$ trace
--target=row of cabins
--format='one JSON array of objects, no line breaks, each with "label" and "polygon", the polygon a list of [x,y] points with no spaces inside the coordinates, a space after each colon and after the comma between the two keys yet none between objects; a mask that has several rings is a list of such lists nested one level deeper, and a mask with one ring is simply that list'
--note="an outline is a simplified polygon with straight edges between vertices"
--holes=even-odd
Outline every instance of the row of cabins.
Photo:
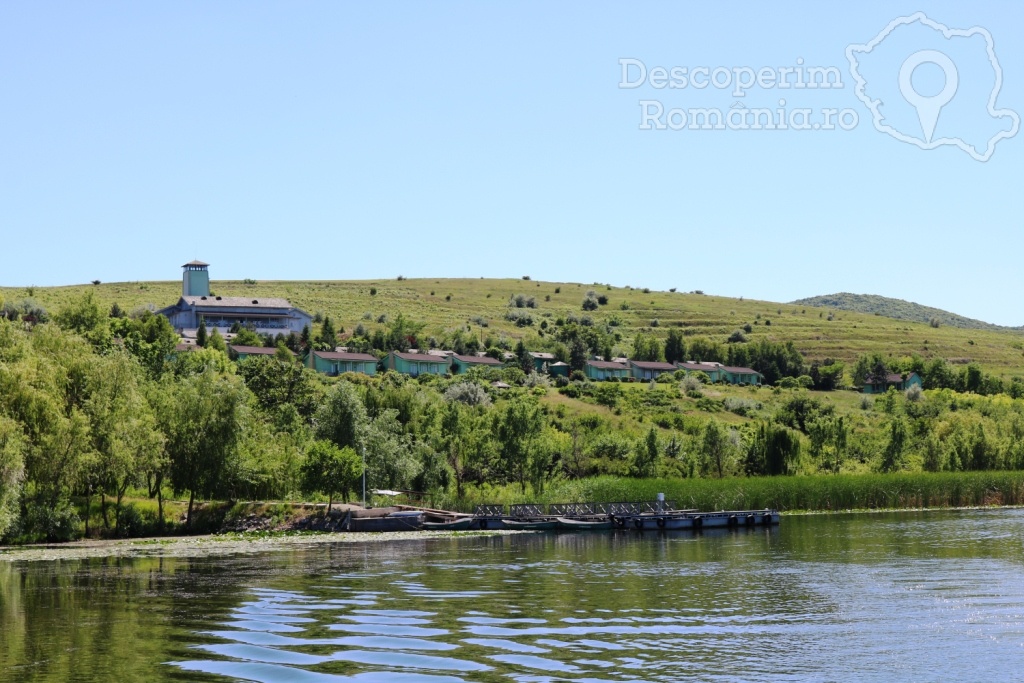
[{"label": "row of cabins", "polygon": [[[373,376],[381,363],[387,369],[413,376],[428,374],[440,375],[463,374],[473,367],[504,367],[504,363],[491,357],[461,355],[448,352],[435,353],[391,352],[383,362],[371,354],[337,351],[312,351],[305,359],[306,366],[333,377],[350,371]],[[724,382],[743,385],[759,385],[763,376],[755,370],[716,363],[680,362],[675,363],[636,361],[622,359],[614,361],[588,360],[584,372],[590,380],[652,380],[664,373],[671,373],[680,370],[705,373],[712,382]],[[884,381],[868,380],[862,387],[863,393],[871,394],[884,393],[891,388],[901,392],[915,385],[922,386],[922,380],[915,371],[906,375],[889,374]],[[531,352],[537,373],[568,376],[568,365],[557,361],[552,353]],[[229,345],[232,357],[240,361],[252,355],[273,355],[278,351],[274,348]]]},{"label": "row of cabins", "polygon": [[732,384],[759,385],[764,375],[750,368],[727,366],[717,363],[681,362],[675,363],[622,360],[604,361],[591,360],[586,363],[585,373],[590,380],[608,380],[612,379],[625,380],[652,380],[665,373],[672,373],[678,370],[690,372],[704,372],[712,382],[726,382]]},{"label": "row of cabins", "polygon": [[[462,355],[449,352],[429,353],[391,351],[383,361],[370,354],[344,351],[312,351],[305,357],[305,364],[316,371],[333,376],[349,372],[376,375],[378,366],[415,377],[427,374],[440,375],[463,374],[475,367],[503,368],[506,363],[488,356]],[[762,377],[757,371],[747,368],[731,367],[716,363],[674,363],[634,361],[625,359],[616,361],[588,360],[585,367],[585,375],[592,380],[651,380],[664,373],[671,373],[680,369],[692,372],[704,372],[713,382],[722,381],[734,384],[759,384]],[[551,353],[531,353],[537,373],[568,376],[569,365],[558,361]],[[241,360],[252,354],[273,355],[276,351],[271,348],[232,346],[233,355]]]},{"label": "row of cabins", "polygon": [[[427,374],[440,375],[463,374],[475,367],[503,368],[506,363],[488,356],[464,355],[447,352],[422,353],[393,351],[382,361],[372,354],[343,351],[312,351],[304,359],[305,364],[316,371],[333,376],[349,372],[375,375],[379,367],[416,377]],[[651,380],[664,373],[672,373],[680,369],[690,372],[704,372],[712,382],[727,382],[733,384],[760,384],[762,375],[753,369],[727,366],[717,363],[675,363],[635,361],[623,359],[613,361],[587,360],[585,368],[585,375],[593,381],[614,380]],[[551,353],[536,352],[530,354],[539,373],[568,376],[569,365],[558,361]],[[272,348],[229,345],[232,356],[240,360],[252,355],[275,355],[276,349]]]}]

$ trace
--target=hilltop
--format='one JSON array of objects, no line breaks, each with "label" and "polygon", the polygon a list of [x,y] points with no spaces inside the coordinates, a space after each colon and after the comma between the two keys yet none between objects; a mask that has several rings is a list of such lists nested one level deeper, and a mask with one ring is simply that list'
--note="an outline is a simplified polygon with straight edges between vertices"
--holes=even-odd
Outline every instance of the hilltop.
[{"label": "hilltop", "polygon": [[1006,327],[966,317],[940,309],[898,299],[878,295],[841,292],[833,294],[810,297],[795,301],[791,304],[821,307],[879,315],[895,319],[933,324],[946,325],[963,329],[1004,330],[1021,331],[1024,327]]},{"label": "hilltop", "polygon": [[[944,358],[958,364],[976,362],[989,372],[1006,377],[1024,374],[1024,338],[1019,332],[1004,328],[966,329],[946,323],[935,329],[925,321],[900,320],[870,313],[824,308],[808,303],[782,303],[609,285],[508,279],[399,278],[362,281],[211,281],[213,293],[226,296],[283,297],[312,314],[329,315],[337,328],[350,332],[360,324],[371,331],[399,314],[424,325],[422,337],[440,339],[458,328],[483,339],[522,338],[533,348],[543,349],[550,339],[544,332],[558,319],[573,315],[606,328],[616,337],[615,351],[627,356],[634,336],[642,330],[663,338],[670,327],[680,328],[687,337],[704,336],[724,343],[730,334],[749,325],[748,340],[764,338],[779,342],[792,341],[809,362],[829,358],[851,362],[867,352],[896,357]],[[143,306],[159,308],[175,303],[182,292],[180,281],[154,281],[54,287],[0,288],[0,297],[10,304],[29,297],[52,313],[74,298],[90,291],[105,307],[116,303],[127,312]],[[607,300],[594,311],[582,311],[582,302],[589,289]],[[509,309],[510,297],[520,295],[534,306]],[[516,322],[505,317],[511,309],[527,318]]]}]

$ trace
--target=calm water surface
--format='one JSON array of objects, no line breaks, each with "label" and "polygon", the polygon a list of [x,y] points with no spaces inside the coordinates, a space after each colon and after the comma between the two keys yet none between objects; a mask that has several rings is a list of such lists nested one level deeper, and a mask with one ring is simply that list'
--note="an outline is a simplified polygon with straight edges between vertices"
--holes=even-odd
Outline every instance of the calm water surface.
[{"label": "calm water surface", "polygon": [[0,681],[240,681],[316,683],[550,681],[1024,681],[1024,510],[787,517],[780,528],[715,532],[534,534],[493,537],[436,538],[392,543],[328,544],[233,556],[114,558],[43,562],[0,562]]}]

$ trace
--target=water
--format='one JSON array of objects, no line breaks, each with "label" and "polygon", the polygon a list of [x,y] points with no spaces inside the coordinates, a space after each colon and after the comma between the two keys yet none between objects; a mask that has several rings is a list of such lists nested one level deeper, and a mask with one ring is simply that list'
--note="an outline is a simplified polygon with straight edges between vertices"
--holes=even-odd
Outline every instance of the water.
[{"label": "water", "polygon": [[0,681],[243,681],[316,683],[548,681],[965,681],[1020,680],[1024,675],[1024,510],[978,511],[787,517],[779,528],[713,532],[536,534],[290,547],[284,550],[223,556],[112,558],[38,562],[0,562]]}]

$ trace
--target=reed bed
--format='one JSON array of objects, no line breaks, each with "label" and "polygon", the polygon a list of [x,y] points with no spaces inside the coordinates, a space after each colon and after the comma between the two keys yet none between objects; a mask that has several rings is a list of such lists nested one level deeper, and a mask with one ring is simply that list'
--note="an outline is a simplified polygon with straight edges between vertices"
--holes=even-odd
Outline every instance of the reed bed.
[{"label": "reed bed", "polygon": [[[1024,471],[991,471],[983,472],[912,473],[802,476],[713,479],[632,479],[607,476],[568,482],[548,488],[544,494],[533,499],[539,502],[600,502],[654,500],[660,491],[680,508],[698,508],[704,510],[773,508],[783,511],[827,511],[861,509],[950,508],[1024,504]],[[509,495],[509,501],[522,495]]]}]

